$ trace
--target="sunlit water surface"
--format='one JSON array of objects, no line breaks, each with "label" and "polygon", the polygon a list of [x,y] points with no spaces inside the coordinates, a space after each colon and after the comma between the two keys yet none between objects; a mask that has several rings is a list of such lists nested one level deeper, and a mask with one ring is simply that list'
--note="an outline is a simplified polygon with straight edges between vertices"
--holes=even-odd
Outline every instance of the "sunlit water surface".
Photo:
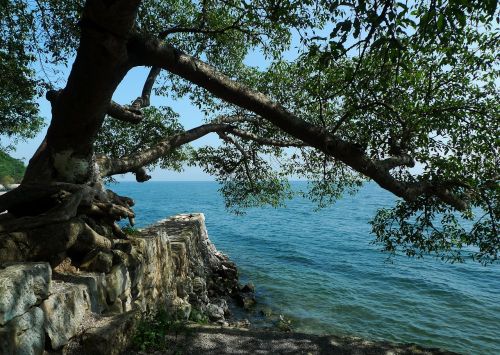
[{"label": "sunlit water surface", "polygon": [[150,182],[143,184],[124,182],[112,186],[113,191],[136,199],[137,226],[141,227],[177,213],[204,212],[210,239],[237,263],[243,278],[251,281],[256,285],[258,302],[294,319],[294,330],[319,334],[328,333],[359,336],[375,340],[417,343],[424,346],[439,347],[467,354],[500,354],[500,264],[484,267],[472,262],[464,264],[449,264],[429,257],[419,260],[397,257],[389,262],[378,246],[371,244],[373,240],[368,222],[378,208],[393,205],[394,197],[373,184],[367,184],[356,196],[347,196],[330,208],[315,212],[312,202],[298,198],[289,202],[286,208],[275,209],[271,208],[250,209],[245,216],[235,216],[226,211],[216,183],[210,182]]}]

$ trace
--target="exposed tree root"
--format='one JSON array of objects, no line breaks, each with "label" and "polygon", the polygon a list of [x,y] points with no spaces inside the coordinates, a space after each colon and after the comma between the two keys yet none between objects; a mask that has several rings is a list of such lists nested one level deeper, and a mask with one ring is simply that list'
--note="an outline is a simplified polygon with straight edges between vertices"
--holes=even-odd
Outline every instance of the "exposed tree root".
[{"label": "exposed tree root", "polygon": [[94,249],[111,249],[113,245],[113,241],[109,238],[102,235],[98,233],[87,224],[85,222],[82,232],[79,234],[75,243],[72,247],[73,250],[84,253],[87,253]]},{"label": "exposed tree root", "polygon": [[49,224],[68,221],[71,218],[76,216],[77,210],[81,202],[83,194],[83,190],[76,191],[72,194],[62,189],[56,198],[61,202],[47,211],[36,216],[26,216],[3,221],[0,225],[0,232],[13,232],[26,230],[44,226]]},{"label": "exposed tree root", "polygon": [[127,236],[116,222],[126,218],[133,226],[135,215],[132,209],[134,201],[127,197],[120,196],[109,190],[105,190],[101,184],[89,185],[61,184],[41,185],[22,186],[0,197],[0,212],[9,211],[0,215],[0,262],[25,261],[49,261],[54,266],[69,256],[78,266],[91,270],[95,266],[97,271],[103,271],[103,262],[96,262],[97,258],[108,258],[118,239],[126,240]]}]

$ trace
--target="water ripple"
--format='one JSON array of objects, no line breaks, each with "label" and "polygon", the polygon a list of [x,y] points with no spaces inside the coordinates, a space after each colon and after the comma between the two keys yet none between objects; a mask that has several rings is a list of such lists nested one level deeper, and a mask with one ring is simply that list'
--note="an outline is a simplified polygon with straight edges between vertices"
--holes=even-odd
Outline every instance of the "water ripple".
[{"label": "water ripple", "polygon": [[485,267],[472,263],[462,264],[446,264],[431,258],[420,260],[396,257],[392,263],[369,242],[373,239],[368,222],[378,208],[393,205],[393,197],[372,184],[366,185],[356,197],[349,196],[339,201],[331,208],[314,212],[314,207],[309,202],[299,199],[292,200],[286,209],[250,209],[245,216],[239,217],[225,213],[223,201],[217,192],[217,184],[209,182],[148,182],[147,184],[123,183],[112,186],[117,192],[135,198],[138,226],[144,226],[170,215],[200,211],[205,213],[207,226],[211,239],[238,264],[243,278],[256,283],[259,302],[286,314],[293,319],[297,330],[315,333],[330,333],[361,336],[372,339],[416,343],[426,346],[441,347],[468,354],[500,354],[500,342],[498,322],[500,315],[500,265]]}]

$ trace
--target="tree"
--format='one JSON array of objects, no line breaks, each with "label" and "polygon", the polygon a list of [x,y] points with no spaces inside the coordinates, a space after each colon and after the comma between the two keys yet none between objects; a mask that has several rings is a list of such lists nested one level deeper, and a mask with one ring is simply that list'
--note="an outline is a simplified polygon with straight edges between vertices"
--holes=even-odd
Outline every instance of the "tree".
[{"label": "tree", "polygon": [[22,179],[23,175],[24,175],[25,167],[22,161],[13,158],[0,150],[0,184],[7,185],[15,183],[19,183]]},{"label": "tree", "polygon": [[[419,256],[427,253],[462,261],[465,253],[484,263],[497,261],[500,244],[498,236],[499,155],[498,58],[499,39],[497,1],[432,0],[411,2],[392,0],[260,0],[256,1],[232,0],[169,0],[3,1],[2,38],[0,54],[9,58],[1,73],[21,78],[27,85],[10,84],[8,97],[0,105],[12,127],[33,127],[33,98],[38,89],[50,88],[45,95],[52,105],[52,118],[45,140],[30,161],[21,187],[0,197],[0,211],[9,211],[0,219],[0,259],[44,259],[55,263],[68,254],[78,262],[94,249],[111,249],[115,238],[127,238],[115,221],[126,217],[134,224],[133,201],[104,188],[103,178],[132,171],[140,183],[149,180],[146,169],[156,164],[168,168],[179,168],[184,160],[201,166],[219,179],[228,206],[277,205],[292,194],[286,179],[290,176],[301,176],[312,180],[307,195],[321,206],[332,202],[344,192],[353,192],[368,178],[401,199],[393,209],[382,209],[373,220],[373,230],[385,250]],[[172,109],[149,106],[154,87],[157,94],[172,97],[188,96],[205,114],[206,123],[189,131],[181,128]],[[113,93],[128,72],[139,65],[151,68],[138,98],[128,106],[111,101]],[[55,70],[75,57],[65,88],[52,87],[41,71]],[[212,132],[221,138],[221,146],[192,150],[186,144]],[[268,62],[263,70],[244,64],[249,51],[261,51]],[[474,211],[480,214],[470,231],[460,226],[459,218],[471,219]],[[11,134],[26,133],[2,125],[1,132]],[[297,46],[294,59],[282,54],[292,46]]]}]

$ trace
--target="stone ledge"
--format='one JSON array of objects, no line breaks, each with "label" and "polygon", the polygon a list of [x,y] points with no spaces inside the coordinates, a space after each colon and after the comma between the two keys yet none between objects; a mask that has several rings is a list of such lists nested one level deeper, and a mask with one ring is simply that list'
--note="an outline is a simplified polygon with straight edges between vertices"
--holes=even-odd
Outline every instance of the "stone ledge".
[{"label": "stone ledge", "polygon": [[[136,320],[143,315],[164,309],[188,318],[193,307],[202,312],[209,312],[212,316],[223,319],[227,306],[224,298],[234,293],[238,288],[236,268],[227,257],[218,251],[208,238],[203,213],[178,215],[161,221],[141,231],[118,249],[114,251],[113,264],[108,274],[81,271],[72,267],[57,269],[52,276],[48,263],[19,263],[0,269],[0,353],[25,354],[41,354],[45,352],[69,353],[78,348],[80,353],[105,354],[117,354],[128,346]],[[32,325],[26,318],[33,320]]]}]

